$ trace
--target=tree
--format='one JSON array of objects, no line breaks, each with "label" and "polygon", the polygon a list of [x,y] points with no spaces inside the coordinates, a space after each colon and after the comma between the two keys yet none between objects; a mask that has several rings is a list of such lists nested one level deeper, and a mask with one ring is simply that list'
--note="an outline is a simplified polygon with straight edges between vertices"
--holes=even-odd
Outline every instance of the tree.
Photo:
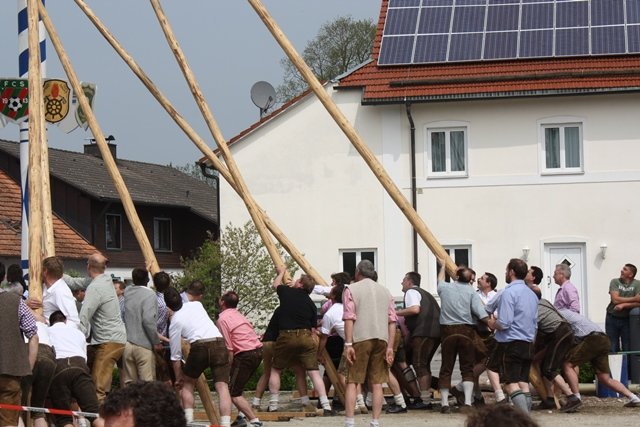
[{"label": "tree", "polygon": [[[336,77],[364,62],[370,58],[376,31],[376,27],[372,20],[355,20],[350,16],[344,16],[323,24],[316,37],[308,43],[301,55],[318,79],[322,82]],[[283,84],[277,87],[278,101],[285,102],[306,90],[308,85],[291,61],[287,58],[282,58],[281,63],[284,70]]]},{"label": "tree", "polygon": [[[216,188],[218,179],[203,175],[200,165],[194,162],[195,163],[188,163],[182,166],[174,165],[171,162],[168,166],[173,168],[177,170],[198,180],[202,181],[206,183],[211,187]],[[210,173],[217,176],[218,172],[213,169]]]},{"label": "tree", "polygon": [[[277,296],[271,285],[275,272],[273,263],[253,223],[248,221],[243,227],[228,225],[221,234],[221,239],[218,243],[208,238],[191,259],[183,259],[184,275],[178,279],[179,284],[185,288],[192,280],[201,280],[205,285],[205,307],[212,316],[218,312],[217,301],[222,293],[232,290],[238,293],[240,302],[238,309],[253,322],[255,329],[260,332],[264,330],[278,302]],[[293,275],[298,267],[279,245],[279,250],[289,270]]]}]

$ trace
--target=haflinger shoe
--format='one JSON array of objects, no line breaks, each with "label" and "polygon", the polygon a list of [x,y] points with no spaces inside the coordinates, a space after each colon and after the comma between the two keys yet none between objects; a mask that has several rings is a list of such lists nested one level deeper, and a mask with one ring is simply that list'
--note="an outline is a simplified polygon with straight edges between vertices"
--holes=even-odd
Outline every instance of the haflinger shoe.
[{"label": "haflinger shoe", "polygon": [[582,400],[574,396],[570,396],[564,405],[561,406],[560,411],[560,412],[565,413],[567,413],[576,412],[578,408],[582,405]]},{"label": "haflinger shoe", "polygon": [[394,403],[394,404],[389,405],[389,406],[386,410],[387,415],[388,414],[392,414],[405,413],[407,412],[407,408],[401,406]]}]

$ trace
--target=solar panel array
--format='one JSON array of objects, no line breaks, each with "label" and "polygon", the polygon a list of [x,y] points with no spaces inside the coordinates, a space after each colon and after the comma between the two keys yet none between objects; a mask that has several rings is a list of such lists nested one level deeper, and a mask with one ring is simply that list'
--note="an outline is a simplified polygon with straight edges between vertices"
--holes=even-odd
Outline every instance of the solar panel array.
[{"label": "solar panel array", "polygon": [[538,58],[640,53],[640,0],[389,0],[378,65],[412,64],[530,58]]}]

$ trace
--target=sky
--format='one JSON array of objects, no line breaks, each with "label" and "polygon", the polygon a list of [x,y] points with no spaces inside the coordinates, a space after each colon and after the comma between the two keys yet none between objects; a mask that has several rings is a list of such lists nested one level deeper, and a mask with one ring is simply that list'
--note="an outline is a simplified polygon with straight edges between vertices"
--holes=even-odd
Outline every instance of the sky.
[{"label": "sky", "polygon": [[[259,119],[259,109],[251,102],[250,89],[256,81],[266,81],[277,87],[282,81],[283,72],[280,62],[285,55],[247,0],[172,0],[162,2],[163,8],[225,139],[230,139]],[[184,134],[105,40],[72,0],[47,0],[47,10],[80,80],[97,84],[94,111],[104,135],[114,135],[119,157],[152,163],[182,165],[194,162],[203,155]],[[215,145],[166,41],[149,2],[141,0],[85,0],[88,5],[197,132],[211,147]],[[380,0],[262,0],[264,5],[299,53],[317,34],[322,25],[340,16],[377,21],[380,4]],[[4,7],[0,16],[0,44],[3,57],[0,63],[0,78],[17,78],[18,72],[17,11],[18,0],[3,0]],[[55,126],[49,124],[48,139],[50,147],[80,152],[92,134],[79,128],[67,135]],[[67,80],[52,44],[47,43],[47,77]],[[18,125],[9,124],[0,130],[0,138],[15,141],[19,140]]]}]

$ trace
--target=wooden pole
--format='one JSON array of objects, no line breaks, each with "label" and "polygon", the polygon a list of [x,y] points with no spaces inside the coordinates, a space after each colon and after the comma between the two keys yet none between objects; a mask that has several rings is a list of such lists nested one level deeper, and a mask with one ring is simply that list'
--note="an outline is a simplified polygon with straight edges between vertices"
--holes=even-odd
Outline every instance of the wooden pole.
[{"label": "wooden pole", "polygon": [[240,195],[243,200],[261,238],[275,266],[285,266],[281,256],[270,236],[253,198],[250,194],[219,127],[208,105],[184,54],[176,38],[165,14],[158,0],[150,0],[153,8],[170,48],[174,55],[180,67],[195,100],[222,155]]},{"label": "wooden pole", "polygon": [[87,120],[102,156],[103,161],[111,177],[122,202],[124,209],[150,271],[153,275],[160,270],[153,250],[138,216],[133,202],[106,142],[104,136],[87,99],[81,87],[80,83],[57,33],[43,4],[39,1],[34,0],[38,5],[40,15],[61,63],[77,97],[80,105],[87,116]]},{"label": "wooden pole", "polygon": [[38,4],[41,0],[28,0],[27,7],[29,55],[29,70],[28,74],[29,94],[29,167],[28,180],[29,202],[29,296],[42,301],[42,247],[43,243],[42,226],[42,169],[41,156],[44,132],[43,95],[40,62],[38,19]]},{"label": "wooden pole", "polygon": [[[212,165],[229,184],[234,191],[240,195],[239,190],[232,176],[225,165],[220,161],[213,151],[202,139],[189,124],[177,111],[170,102],[117,40],[109,31],[83,0],[75,0],[76,3],[103,36],[130,68],[185,134],[209,160]],[[302,269],[318,283],[326,286],[326,281],[306,260],[303,255],[268,216],[262,209],[258,210],[265,224],[272,234],[282,245]]]},{"label": "wooden pole", "polygon": [[457,267],[429,229],[389,176],[374,154],[364,142],[352,125],[326,92],[311,70],[289,41],[263,5],[260,0],[248,0],[251,5],[289,58],[302,75],[325,108],[359,153],[392,199],[406,217],[425,243],[437,258],[445,260],[447,272],[451,275],[455,275]]},{"label": "wooden pole", "polygon": [[51,199],[50,184],[49,162],[48,155],[48,147],[46,133],[46,124],[43,127],[43,132],[41,148],[41,160],[42,202],[43,240],[44,258],[56,255],[55,254],[55,245],[53,223],[53,219]]}]

